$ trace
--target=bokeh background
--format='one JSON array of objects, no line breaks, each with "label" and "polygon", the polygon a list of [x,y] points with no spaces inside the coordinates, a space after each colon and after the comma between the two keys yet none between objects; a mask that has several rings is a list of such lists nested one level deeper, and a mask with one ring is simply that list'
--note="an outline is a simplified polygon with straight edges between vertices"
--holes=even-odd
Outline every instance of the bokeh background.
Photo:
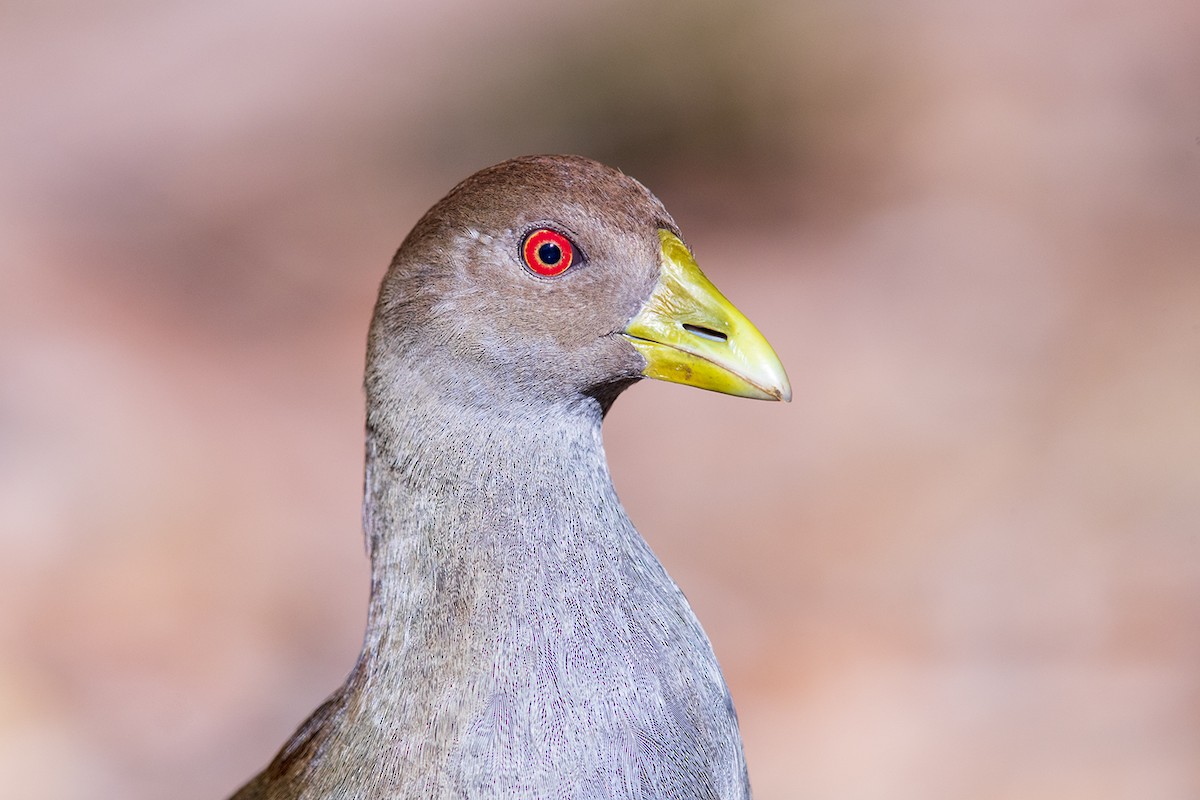
[{"label": "bokeh background", "polygon": [[620,400],[605,427],[616,482],[631,515],[692,600],[719,653],[740,712],[755,797],[885,800],[1200,798],[1200,5],[1191,0],[956,2],[510,2],[56,0],[0,5],[0,779],[9,798],[221,798],[259,768],[350,667],[360,646],[368,579],[360,532],[362,352],[374,291],[394,249],[418,215],[458,180],[484,165],[525,152],[580,152],[615,164],[649,184],[672,210],[709,275],[761,326],[789,368],[797,396],[791,406],[741,401],[664,384],[640,385]]}]

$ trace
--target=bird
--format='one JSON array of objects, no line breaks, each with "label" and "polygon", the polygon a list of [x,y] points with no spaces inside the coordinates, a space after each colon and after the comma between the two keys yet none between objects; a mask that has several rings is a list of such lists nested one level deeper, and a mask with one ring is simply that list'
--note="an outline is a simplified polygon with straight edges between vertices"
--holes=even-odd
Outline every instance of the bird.
[{"label": "bird", "polygon": [[622,390],[647,377],[747,398],[790,401],[791,387],[781,362],[762,334],[702,273],[673,218],[648,188],[616,169],[580,156],[523,156],[481,170],[458,184],[420,219],[401,244],[381,284],[367,340],[363,525],[371,566],[371,592],[362,652],[344,684],[304,722],[265,769],[234,794],[232,800],[388,800],[437,798],[557,800],[746,800],[751,792],[736,712],[711,644],[683,594],[628,517],[613,487],[601,437],[601,423]]}]

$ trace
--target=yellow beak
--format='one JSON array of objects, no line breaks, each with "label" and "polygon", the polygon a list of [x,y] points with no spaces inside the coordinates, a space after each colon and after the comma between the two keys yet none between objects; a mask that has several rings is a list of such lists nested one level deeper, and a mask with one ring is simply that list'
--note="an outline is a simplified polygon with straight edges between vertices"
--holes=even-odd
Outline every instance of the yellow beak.
[{"label": "yellow beak", "polygon": [[683,242],[670,231],[659,229],[662,261],[659,281],[651,296],[622,333],[647,360],[642,375],[649,377],[748,398],[791,401],[791,387],[783,367],[771,346],[750,321],[727,300],[703,274]]}]

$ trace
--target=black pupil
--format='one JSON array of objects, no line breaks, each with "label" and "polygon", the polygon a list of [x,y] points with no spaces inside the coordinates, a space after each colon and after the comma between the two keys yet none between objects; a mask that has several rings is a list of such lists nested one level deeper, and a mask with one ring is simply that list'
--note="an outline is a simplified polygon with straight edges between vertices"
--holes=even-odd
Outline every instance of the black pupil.
[{"label": "black pupil", "polygon": [[546,242],[539,246],[537,252],[538,256],[542,263],[549,265],[555,265],[562,259],[562,252],[560,246],[552,242]]}]

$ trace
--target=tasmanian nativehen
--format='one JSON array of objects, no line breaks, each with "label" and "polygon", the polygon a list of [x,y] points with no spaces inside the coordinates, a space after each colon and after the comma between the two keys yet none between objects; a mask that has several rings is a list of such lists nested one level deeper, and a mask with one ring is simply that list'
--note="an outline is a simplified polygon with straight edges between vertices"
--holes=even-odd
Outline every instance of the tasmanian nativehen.
[{"label": "tasmanian nativehen", "polygon": [[712,647],[686,600],[626,515],[612,485],[601,438],[601,421],[620,392],[644,376],[767,401],[790,399],[791,388],[778,358],[761,334],[701,273],[671,216],[647,188],[616,170],[577,156],[521,157],[484,170],[460,183],[419,221],[400,247],[383,281],[370,329],[366,366],[366,451],[364,525],[372,566],[371,598],[363,651],[345,684],[304,723],[265,770],[237,793],[234,800],[498,798],[529,800],[741,800],[751,796],[737,718]]}]

